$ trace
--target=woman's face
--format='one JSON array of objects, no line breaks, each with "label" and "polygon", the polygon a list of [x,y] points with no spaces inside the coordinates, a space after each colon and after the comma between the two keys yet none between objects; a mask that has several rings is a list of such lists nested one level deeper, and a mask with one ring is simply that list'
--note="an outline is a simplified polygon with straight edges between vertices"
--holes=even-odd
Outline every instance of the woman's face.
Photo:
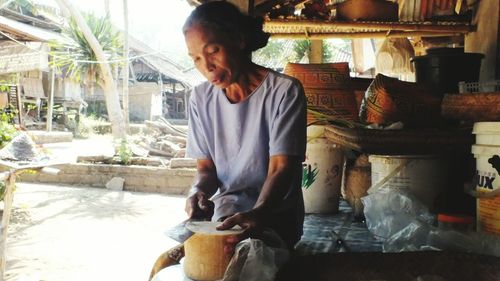
[{"label": "woman's face", "polygon": [[198,25],[195,25],[186,30],[184,34],[189,56],[193,59],[195,66],[209,82],[218,87],[224,89],[236,81],[241,63],[241,53],[238,44],[230,41],[219,38],[212,32],[207,31]]}]

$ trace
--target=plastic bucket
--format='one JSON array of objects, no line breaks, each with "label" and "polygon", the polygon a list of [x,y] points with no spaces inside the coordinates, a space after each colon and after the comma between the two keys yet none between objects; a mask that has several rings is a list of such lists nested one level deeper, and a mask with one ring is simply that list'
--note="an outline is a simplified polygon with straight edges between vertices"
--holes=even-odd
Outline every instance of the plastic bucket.
[{"label": "plastic bucket", "polygon": [[500,122],[480,122],[474,124],[473,134],[476,134],[476,144],[472,146],[471,150],[476,160],[476,172],[474,180],[474,184],[476,191],[474,195],[478,197],[477,202],[477,230],[496,234],[500,234],[500,140]]},{"label": "plastic bucket", "polygon": [[303,170],[302,187],[304,199],[305,213],[338,213],[341,182],[342,178],[343,161],[344,159],[341,147],[327,140],[324,136],[324,126],[308,126],[308,139],[306,151],[306,159],[303,165]]},{"label": "plastic bucket", "polygon": [[441,96],[446,93],[458,93],[458,83],[462,81],[469,82],[477,82],[479,79],[480,66],[484,55],[477,53],[464,53],[464,48],[437,48],[427,50],[427,54],[423,56],[418,56],[411,59],[415,66],[416,82],[426,84],[433,89],[437,90]]},{"label": "plastic bucket", "polygon": [[421,202],[432,210],[435,209],[435,199],[446,189],[449,172],[449,162],[444,157],[437,155],[407,155],[401,156],[369,155],[369,161],[371,164],[371,173],[372,187],[368,190],[369,194],[381,186],[398,189],[409,189]]},{"label": "plastic bucket", "polygon": [[475,134],[476,145],[499,146],[500,146],[500,122],[478,122],[474,124],[472,133]]}]

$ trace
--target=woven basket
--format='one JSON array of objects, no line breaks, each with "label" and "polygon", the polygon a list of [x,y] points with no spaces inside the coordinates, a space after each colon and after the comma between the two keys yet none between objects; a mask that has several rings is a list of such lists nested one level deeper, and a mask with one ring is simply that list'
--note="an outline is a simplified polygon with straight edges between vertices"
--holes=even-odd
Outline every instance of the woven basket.
[{"label": "woven basket", "polygon": [[433,95],[423,85],[415,83],[402,81],[378,73],[377,75],[367,90],[361,104],[359,112],[360,120],[367,123],[388,124],[401,121],[408,127],[419,128],[431,127],[441,122],[440,110],[441,100]]},{"label": "woven basket", "polygon": [[337,89],[343,90],[351,88],[351,82],[349,74],[349,67],[347,62],[343,63],[306,64],[294,63],[289,63],[285,66],[284,73],[298,79],[305,88],[320,89],[330,90]]},{"label": "woven basket", "polygon": [[469,150],[474,141],[474,137],[471,132],[471,128],[457,129],[416,129],[394,130],[382,130],[358,128],[346,128],[333,125],[325,126],[325,135],[328,140],[346,147],[360,152],[369,154],[392,155],[431,154],[444,152]]},{"label": "woven basket", "polygon": [[[353,91],[351,87],[351,80],[349,74],[349,70],[348,63],[307,64],[288,63],[284,69],[284,73],[298,79],[303,85],[307,101],[308,108],[318,111],[324,114],[347,120],[357,120],[358,113],[358,109]],[[308,125],[316,120],[313,115],[308,114]]]},{"label": "woven basket", "polygon": [[441,113],[443,117],[451,119],[462,120],[467,120],[476,122],[483,121],[500,121],[500,92],[494,92],[492,93],[478,93],[456,94],[449,94],[444,96],[441,107]]}]

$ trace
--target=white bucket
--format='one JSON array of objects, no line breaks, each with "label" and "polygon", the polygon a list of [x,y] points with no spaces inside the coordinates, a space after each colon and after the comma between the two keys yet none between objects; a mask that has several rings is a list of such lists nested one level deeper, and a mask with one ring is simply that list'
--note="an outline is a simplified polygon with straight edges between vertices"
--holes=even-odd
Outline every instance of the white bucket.
[{"label": "white bucket", "polygon": [[476,160],[476,174],[474,180],[474,184],[476,191],[475,196],[478,197],[477,202],[477,230],[496,234],[500,234],[500,142],[500,122],[480,122],[474,124],[473,134],[476,134],[476,144],[472,146],[472,152]]},{"label": "white bucket", "polygon": [[472,133],[476,135],[476,145],[477,145],[500,146],[500,122],[478,122],[474,124]]},{"label": "white bucket", "polygon": [[339,146],[328,141],[324,136],[324,126],[308,126],[308,139],[306,153],[306,159],[303,165],[303,172],[302,187],[304,199],[305,213],[334,213],[338,211],[343,164],[343,151]]},{"label": "white bucket", "polygon": [[368,192],[371,193],[382,186],[390,188],[401,189],[409,189],[421,202],[432,210],[435,209],[435,199],[445,190],[449,173],[449,162],[444,157],[436,155],[400,155],[396,156],[390,155],[369,155],[369,161],[371,164],[371,174],[372,186]]}]

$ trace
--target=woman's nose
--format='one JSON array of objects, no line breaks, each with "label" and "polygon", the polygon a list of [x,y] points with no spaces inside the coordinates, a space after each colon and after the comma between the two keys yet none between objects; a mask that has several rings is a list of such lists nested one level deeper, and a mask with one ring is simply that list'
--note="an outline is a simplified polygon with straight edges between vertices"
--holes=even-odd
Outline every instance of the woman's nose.
[{"label": "woman's nose", "polygon": [[215,66],[211,61],[210,59],[206,59],[205,58],[203,67],[205,71],[210,72],[211,72],[215,70]]}]

